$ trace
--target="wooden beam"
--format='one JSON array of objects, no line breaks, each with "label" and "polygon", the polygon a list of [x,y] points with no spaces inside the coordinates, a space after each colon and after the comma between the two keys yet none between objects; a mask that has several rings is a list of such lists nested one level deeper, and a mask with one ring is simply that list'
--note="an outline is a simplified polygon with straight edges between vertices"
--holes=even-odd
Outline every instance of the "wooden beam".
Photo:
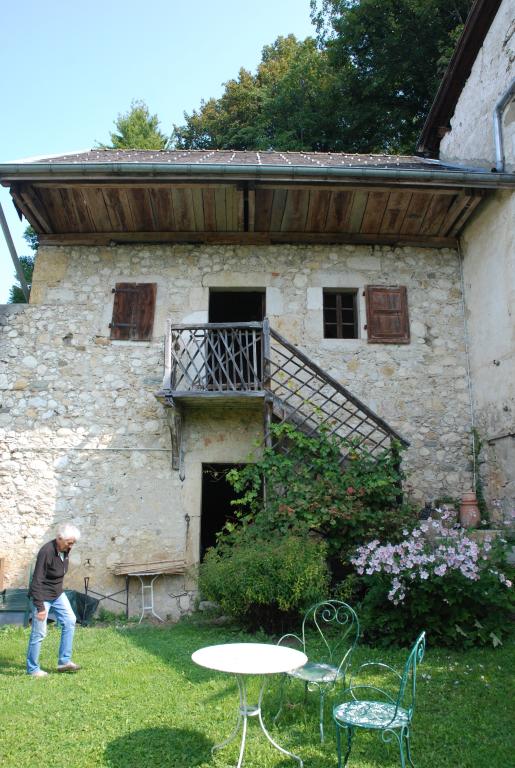
[{"label": "wooden beam", "polygon": [[465,191],[464,193],[457,194],[455,199],[449,208],[441,225],[438,234],[444,236],[449,232],[451,228],[463,211],[468,206],[469,198]]},{"label": "wooden beam", "polygon": [[457,237],[465,223],[470,217],[484,197],[484,195],[474,195],[468,199],[468,202],[461,214],[456,220],[450,231],[447,235],[453,237]]},{"label": "wooden beam", "polygon": [[455,237],[391,234],[364,233],[296,232],[208,232],[114,232],[103,233],[87,233],[41,234],[39,243],[50,245],[122,245],[126,243],[166,243],[231,244],[279,244],[283,243],[294,244],[382,244],[396,246],[409,245],[427,247],[445,247],[454,248],[458,245]]},{"label": "wooden beam", "polygon": [[256,218],[256,194],[255,189],[253,185],[249,185],[248,190],[248,232],[254,232],[255,228]]},{"label": "wooden beam", "polygon": [[20,202],[32,215],[27,217],[30,222],[34,219],[38,222],[41,229],[49,233],[54,231],[47,212],[43,204],[34,190],[23,185],[17,185],[16,190],[17,198]]}]

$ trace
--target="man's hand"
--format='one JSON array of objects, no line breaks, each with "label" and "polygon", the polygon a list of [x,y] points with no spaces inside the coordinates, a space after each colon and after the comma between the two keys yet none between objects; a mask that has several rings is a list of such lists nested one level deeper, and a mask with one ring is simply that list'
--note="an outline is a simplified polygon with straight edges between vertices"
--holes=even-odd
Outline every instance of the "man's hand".
[{"label": "man's hand", "polygon": [[43,621],[46,619],[46,615],[47,615],[46,609],[42,609],[44,610],[39,611],[36,613],[36,617],[39,621]]}]

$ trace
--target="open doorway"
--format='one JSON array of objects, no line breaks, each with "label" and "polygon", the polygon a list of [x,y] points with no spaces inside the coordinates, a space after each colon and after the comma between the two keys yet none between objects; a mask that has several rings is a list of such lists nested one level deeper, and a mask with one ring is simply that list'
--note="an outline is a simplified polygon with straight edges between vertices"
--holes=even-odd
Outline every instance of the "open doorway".
[{"label": "open doorway", "polygon": [[202,467],[202,491],[200,537],[200,560],[202,560],[207,549],[216,544],[216,534],[221,531],[227,521],[234,519],[234,511],[230,501],[236,498],[236,493],[225,477],[231,468],[240,468],[242,464],[204,463]]},{"label": "open doorway", "polygon": [[249,322],[262,321],[265,316],[265,290],[263,289],[244,291],[239,290],[231,291],[222,291],[211,289],[209,297],[209,322],[213,323],[240,322]]},{"label": "open doorway", "polygon": [[[208,388],[216,390],[239,390],[244,391],[262,389],[262,345],[261,334],[258,329],[234,328],[212,329],[208,342],[208,349],[206,359],[208,374]],[[265,289],[248,291],[222,291],[210,289],[209,302],[209,323],[228,323],[236,326],[240,323],[261,322],[265,316]]]}]

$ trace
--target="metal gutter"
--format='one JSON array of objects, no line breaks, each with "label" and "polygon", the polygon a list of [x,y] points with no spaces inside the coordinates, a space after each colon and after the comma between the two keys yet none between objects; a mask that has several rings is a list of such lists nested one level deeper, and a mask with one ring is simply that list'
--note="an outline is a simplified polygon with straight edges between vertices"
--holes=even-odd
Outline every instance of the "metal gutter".
[{"label": "metal gutter", "polygon": [[328,182],[396,182],[402,184],[436,184],[442,186],[463,186],[485,188],[511,188],[515,186],[515,173],[496,173],[472,171],[468,169],[459,170],[358,167],[330,167],[251,165],[226,165],[202,163],[172,164],[165,163],[9,163],[0,165],[0,178],[4,185],[18,181],[51,181],[89,178],[93,180],[109,179],[122,177],[126,179],[144,177],[170,179],[190,177],[195,178],[242,179]]}]

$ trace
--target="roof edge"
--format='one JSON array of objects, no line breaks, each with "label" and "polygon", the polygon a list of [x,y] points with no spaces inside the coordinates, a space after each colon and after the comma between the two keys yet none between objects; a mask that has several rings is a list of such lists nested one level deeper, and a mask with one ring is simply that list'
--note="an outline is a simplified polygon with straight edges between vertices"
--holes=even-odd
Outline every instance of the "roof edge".
[{"label": "roof edge", "polygon": [[0,164],[0,179],[5,186],[18,181],[35,182],[39,181],[78,180],[126,179],[143,177],[165,179],[202,178],[221,181],[233,179],[264,181],[268,180],[334,182],[346,180],[365,182],[396,182],[402,184],[437,184],[443,186],[467,186],[481,188],[511,188],[515,186],[515,173],[496,173],[463,167],[438,166],[433,169],[413,169],[362,167],[324,167],[248,165],[193,164],[189,163],[172,166],[161,163],[22,163]]},{"label": "roof edge", "polygon": [[417,142],[417,152],[433,157],[438,157],[440,142],[444,135],[442,131],[448,128],[458,100],[493,21],[503,0],[476,0],[471,9],[467,18],[462,32],[450,61],[441,81],[437,92]]}]

